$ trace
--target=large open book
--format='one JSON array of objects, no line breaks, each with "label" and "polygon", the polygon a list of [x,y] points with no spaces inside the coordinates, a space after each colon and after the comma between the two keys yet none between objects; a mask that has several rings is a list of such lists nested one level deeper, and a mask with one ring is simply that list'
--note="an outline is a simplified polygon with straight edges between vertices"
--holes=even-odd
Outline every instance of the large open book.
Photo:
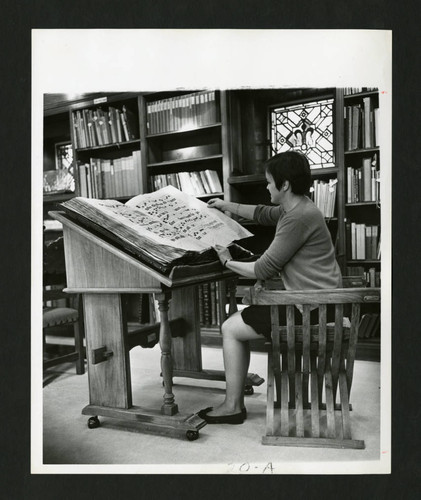
[{"label": "large open book", "polygon": [[117,244],[147,263],[165,273],[169,271],[176,265],[192,265],[218,261],[217,255],[213,247],[217,244],[230,247],[233,257],[240,258],[250,256],[247,252],[237,245],[230,245],[235,241],[252,236],[252,234],[235,221],[218,210],[209,208],[205,203],[170,186],[168,186],[153,193],[136,196],[124,204],[114,200],[103,200],[77,197],[61,204],[68,215],[112,242]]}]

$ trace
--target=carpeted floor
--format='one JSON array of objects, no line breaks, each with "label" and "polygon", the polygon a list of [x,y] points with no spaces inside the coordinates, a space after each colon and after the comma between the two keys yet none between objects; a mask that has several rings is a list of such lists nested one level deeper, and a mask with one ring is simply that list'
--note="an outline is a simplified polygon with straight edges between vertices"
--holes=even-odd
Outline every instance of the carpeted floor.
[{"label": "carpeted floor", "polygon": [[[88,402],[88,375],[77,376],[73,365],[61,365],[43,375],[50,380],[42,391],[43,396],[42,443],[42,459],[37,468],[33,462],[33,471],[58,472],[186,473],[269,473],[312,472],[316,473],[357,472],[363,473],[381,468],[380,431],[380,363],[356,361],[351,400],[354,409],[351,414],[354,438],[365,440],[366,448],[362,450],[345,450],[267,446],[260,444],[264,432],[265,418],[266,384],[254,388],[255,392],[246,399],[248,418],[243,425],[208,425],[201,429],[199,439],[194,441],[139,432],[134,424],[128,428],[115,419],[101,417],[101,427],[90,430],[87,426],[88,417],[81,414],[81,410]],[[150,349],[134,348],[130,353],[132,376],[133,404],[144,407],[159,408],[162,403],[163,390],[160,375],[160,346]],[[216,404],[223,399],[225,385],[223,382],[176,378],[173,390],[181,413],[194,413],[204,407]],[[210,369],[223,368],[221,349],[203,347],[203,367]],[[262,353],[252,353],[250,370],[266,378],[266,356]]]}]

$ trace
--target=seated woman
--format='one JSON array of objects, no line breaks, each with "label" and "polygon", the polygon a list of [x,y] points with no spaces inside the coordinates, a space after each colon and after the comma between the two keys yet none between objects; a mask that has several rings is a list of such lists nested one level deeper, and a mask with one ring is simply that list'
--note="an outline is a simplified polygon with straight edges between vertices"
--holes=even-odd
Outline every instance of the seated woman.
[{"label": "seated woman", "polygon": [[[215,247],[223,266],[242,276],[265,280],[281,274],[286,290],[328,289],[341,287],[342,281],[341,273],[335,257],[335,253],[330,234],[321,211],[315,205],[306,195],[312,183],[310,168],[307,158],[300,153],[292,151],[275,155],[265,162],[265,173],[272,204],[277,206],[246,205],[213,199],[208,202],[209,206],[223,211],[227,211],[248,219],[253,219],[260,224],[276,226],[275,236],[272,243],[259,259],[254,262],[233,261],[229,252],[225,247]],[[247,415],[244,405],[244,388],[250,360],[250,351],[248,341],[271,336],[270,306],[250,306],[232,315],[222,324],[223,346],[223,354],[226,378],[226,392],[225,399],[220,406],[206,408],[197,413],[209,424],[227,423],[232,424],[242,424]],[[311,322],[318,323],[318,309],[311,312]],[[296,323],[301,323],[302,313],[295,307]],[[285,321],[286,307],[280,307],[280,321]],[[328,321],[334,321],[334,312],[328,308],[327,315]]]}]

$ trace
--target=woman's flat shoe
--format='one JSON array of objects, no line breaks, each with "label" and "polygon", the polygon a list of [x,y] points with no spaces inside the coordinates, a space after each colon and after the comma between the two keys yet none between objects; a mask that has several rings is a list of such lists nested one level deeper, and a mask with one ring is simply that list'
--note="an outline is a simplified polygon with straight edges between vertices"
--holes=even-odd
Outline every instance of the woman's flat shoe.
[{"label": "woman's flat shoe", "polygon": [[197,414],[200,418],[204,419],[204,416],[209,412],[213,410],[213,407],[208,407],[199,411]]},{"label": "woman's flat shoe", "polygon": [[239,413],[230,415],[212,416],[208,415],[209,411],[213,410],[213,407],[208,407],[198,412],[198,416],[204,420],[209,424],[241,424],[245,421],[244,412],[246,412],[245,408]]},{"label": "woman's flat shoe", "polygon": [[239,413],[230,415],[212,416],[205,414],[202,418],[209,424],[241,424],[244,422],[244,418],[241,412]]},{"label": "woman's flat shoe", "polygon": [[[201,410],[197,413],[198,416],[203,419],[206,414],[213,410],[213,407],[208,407]],[[244,420],[248,419],[247,418],[247,411],[245,407],[240,411],[243,417]]]}]

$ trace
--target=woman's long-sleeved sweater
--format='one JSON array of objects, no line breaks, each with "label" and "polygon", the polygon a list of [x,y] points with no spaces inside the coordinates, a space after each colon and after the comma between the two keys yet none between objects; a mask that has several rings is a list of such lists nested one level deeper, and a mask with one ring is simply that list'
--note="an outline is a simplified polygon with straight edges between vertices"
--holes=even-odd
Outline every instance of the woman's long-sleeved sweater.
[{"label": "woman's long-sleeved sweater", "polygon": [[309,198],[303,197],[301,201],[291,210],[285,213],[280,205],[274,207],[258,205],[254,213],[254,219],[261,225],[277,225],[274,240],[266,251],[255,263],[255,274],[258,279],[267,279],[281,274],[286,290],[302,290],[340,287],[342,283],[341,273],[335,257],[335,253],[330,234],[321,212]]}]

